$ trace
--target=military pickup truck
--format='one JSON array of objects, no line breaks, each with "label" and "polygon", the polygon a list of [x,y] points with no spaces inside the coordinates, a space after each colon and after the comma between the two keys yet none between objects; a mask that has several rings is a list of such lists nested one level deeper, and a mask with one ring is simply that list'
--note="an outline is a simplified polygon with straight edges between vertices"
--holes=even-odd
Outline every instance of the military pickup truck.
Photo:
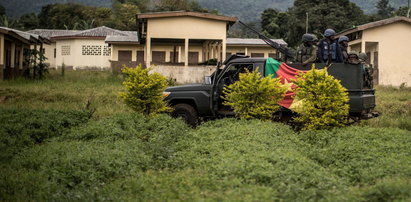
[{"label": "military pickup truck", "polygon": [[[235,115],[232,109],[222,104],[223,103],[222,96],[224,86],[232,84],[239,78],[239,74],[245,69],[252,71],[258,69],[261,75],[265,75],[267,58],[252,58],[247,56],[233,55],[222,64],[218,65],[215,72],[210,76],[206,76],[203,83],[193,84],[171,87],[167,88],[164,93],[165,99],[174,110],[171,114],[174,117],[181,117],[189,124],[195,126],[202,119],[206,120]],[[343,63],[337,63],[331,65],[328,69],[328,73],[341,81],[341,83],[347,90],[349,94],[349,103],[350,108],[349,113],[350,117],[355,120],[372,118],[377,115],[372,111],[375,107],[375,90],[365,84],[364,75],[362,68],[362,64],[355,65]],[[281,118],[293,116],[293,111],[283,107],[278,112],[272,115]],[[289,64],[289,66],[299,70],[308,70],[312,67],[305,67],[300,64]],[[316,63],[316,68],[323,68],[327,64],[320,64]]]}]

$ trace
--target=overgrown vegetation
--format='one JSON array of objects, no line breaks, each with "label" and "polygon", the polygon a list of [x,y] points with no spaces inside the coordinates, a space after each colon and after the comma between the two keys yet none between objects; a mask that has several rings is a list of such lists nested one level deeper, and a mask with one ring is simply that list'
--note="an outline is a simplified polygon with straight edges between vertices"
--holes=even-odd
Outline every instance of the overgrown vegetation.
[{"label": "overgrown vegetation", "polygon": [[162,75],[158,73],[149,73],[150,69],[144,68],[140,65],[140,66],[133,68],[123,68],[122,71],[125,76],[125,81],[122,83],[126,91],[119,94],[120,97],[123,98],[126,104],[135,111],[147,115],[153,115],[170,110],[163,98],[163,93],[167,85],[167,78]]},{"label": "overgrown vegetation", "polygon": [[[206,122],[195,129],[187,126],[180,120],[173,119],[165,115],[150,117],[132,112],[115,94],[121,89],[121,78],[110,76],[110,72],[94,71],[66,71],[66,77],[61,77],[60,71],[52,71],[47,80],[28,80],[0,81],[0,131],[2,147],[0,170],[0,201],[135,201],[160,201],[173,200],[196,201],[201,200],[222,201],[411,201],[411,164],[411,134],[409,121],[398,126],[398,118],[410,119],[408,104],[411,100],[410,88],[377,87],[377,104],[382,116],[362,123],[363,125],[328,130],[296,132],[285,124],[250,120],[224,119]],[[83,104],[90,99],[97,110],[91,120]],[[19,144],[16,140],[27,141]]]},{"label": "overgrown vegetation", "polygon": [[340,127],[345,125],[348,119],[349,107],[347,103],[349,100],[347,91],[340,83],[340,81],[329,75],[326,68],[318,70],[313,67],[310,71],[298,75],[296,80],[292,81],[298,86],[295,90],[296,93],[294,102],[302,102],[297,112],[301,115],[293,119],[303,124],[303,130],[312,130],[331,129],[335,127]]},{"label": "overgrown vegetation", "polygon": [[272,118],[272,114],[277,111],[280,107],[277,103],[284,98],[285,93],[288,89],[283,85],[282,85],[279,78],[275,78],[267,77],[263,78],[257,70],[250,72],[247,70],[239,75],[239,80],[231,85],[224,87],[224,104],[232,107],[237,117],[244,119],[250,119],[254,118],[264,120],[268,120]]}]

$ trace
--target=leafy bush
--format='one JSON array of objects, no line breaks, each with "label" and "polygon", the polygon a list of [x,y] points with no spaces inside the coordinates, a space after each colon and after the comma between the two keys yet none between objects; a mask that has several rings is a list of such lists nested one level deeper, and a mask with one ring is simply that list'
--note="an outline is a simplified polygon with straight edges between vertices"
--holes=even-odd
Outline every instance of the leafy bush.
[{"label": "leafy bush", "polygon": [[224,88],[224,97],[225,101],[224,104],[232,107],[237,117],[245,119],[250,119],[255,118],[265,120],[271,119],[274,112],[278,110],[280,107],[277,103],[283,98],[287,89],[280,82],[279,78],[276,79],[269,77],[262,78],[258,71],[250,72],[243,73],[245,74],[240,74],[240,80]]},{"label": "leafy bush", "polygon": [[90,119],[90,114],[86,112],[78,111],[39,110],[17,109],[12,109],[8,110],[0,109],[0,122],[2,126],[0,128],[0,151],[1,149],[0,156],[1,161],[7,160],[24,148],[37,143],[41,143],[50,138],[60,136],[66,129],[86,123]]},{"label": "leafy bush", "polygon": [[[44,144],[30,148],[17,154],[9,165],[3,168],[4,173],[0,174],[0,188],[4,188],[2,198],[13,198],[13,194],[24,195],[28,198],[48,200],[68,200],[95,199],[94,193],[101,187],[112,180],[131,175],[132,176],[150,169],[158,170],[166,167],[168,159],[172,158],[174,154],[173,146],[186,132],[193,130],[180,121],[165,115],[161,115],[149,118],[141,114],[123,114],[96,121],[91,121],[87,124],[80,127],[74,128],[63,135]],[[41,184],[39,186],[25,180],[37,179]],[[34,187],[24,187],[25,183]]]},{"label": "leafy bush", "polygon": [[345,88],[341,85],[339,81],[327,73],[327,69],[318,70],[314,68],[306,73],[299,74],[296,80],[292,81],[298,86],[295,90],[296,94],[295,99],[303,103],[298,111],[301,115],[295,118],[296,121],[304,124],[303,130],[311,130],[330,129],[343,126],[347,122],[347,118],[349,111],[349,107],[347,103],[349,100],[348,95]]},{"label": "leafy bush", "polygon": [[341,177],[346,179],[353,185],[360,185],[373,184],[380,179],[394,177],[400,177],[411,178],[411,172],[410,164],[405,162],[411,162],[411,152],[410,150],[411,136],[409,132],[397,129],[379,129],[364,127],[351,127],[347,128],[342,128],[329,131],[308,131],[302,132],[299,136],[303,141],[309,143],[310,146],[302,150],[306,155],[331,172]]},{"label": "leafy bush", "polygon": [[120,140],[130,140],[137,139],[143,142],[144,148],[146,154],[152,156],[153,160],[151,167],[152,168],[164,167],[165,162],[173,153],[171,146],[176,142],[186,133],[191,129],[180,120],[173,119],[166,115],[161,115],[149,118],[139,114],[123,114],[96,121],[93,121],[86,125],[74,129],[57,140],[60,141],[94,141],[108,143]]},{"label": "leafy bush", "polygon": [[121,98],[123,98],[125,102],[129,107],[138,112],[148,115],[155,114],[166,111],[170,109],[166,104],[163,99],[163,92],[167,86],[167,78],[158,73],[154,73],[150,74],[149,71],[151,69],[143,69],[141,65],[135,68],[124,68],[122,71],[126,77],[123,85],[127,91],[119,94]]},{"label": "leafy bush", "polygon": [[[170,162],[170,167],[183,169],[189,168],[205,172],[218,183],[224,183],[228,180],[236,183],[235,187],[251,187],[271,192],[271,197],[275,196],[284,200],[317,200],[322,198],[324,194],[337,188],[341,188],[344,181],[333,175],[298,151],[299,148],[303,146],[295,134],[289,127],[282,124],[257,121],[239,121],[226,119],[204,124],[196,131],[191,133],[178,143],[178,151]],[[234,192],[230,189],[227,194]],[[258,196],[257,192],[253,196]]]}]

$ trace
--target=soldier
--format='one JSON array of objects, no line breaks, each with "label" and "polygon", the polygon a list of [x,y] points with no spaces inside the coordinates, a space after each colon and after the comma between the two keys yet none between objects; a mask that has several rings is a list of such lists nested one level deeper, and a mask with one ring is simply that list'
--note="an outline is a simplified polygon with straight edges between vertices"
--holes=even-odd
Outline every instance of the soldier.
[{"label": "soldier", "polygon": [[317,54],[320,63],[328,63],[328,64],[332,62],[342,62],[340,55],[340,50],[337,42],[334,38],[336,32],[332,29],[326,29],[324,33],[325,38],[319,41],[319,45]]},{"label": "soldier", "polygon": [[347,36],[341,36],[340,38],[339,36],[338,42],[340,50],[341,55],[340,56],[340,60],[344,61],[342,62],[347,62],[348,56],[347,47],[348,49],[348,42],[349,40]]},{"label": "soldier", "polygon": [[348,53],[348,58],[347,62],[350,64],[358,64],[360,63],[359,59],[359,55],[358,52],[354,51],[352,51]]},{"label": "soldier", "polygon": [[317,51],[318,49],[316,45],[316,41],[318,41],[317,37],[315,35],[306,33],[302,37],[302,41],[303,43],[298,47],[297,52],[297,58],[296,56],[297,62],[302,63],[303,66],[307,65],[308,63],[312,63],[316,61],[317,59]]},{"label": "soldier", "polygon": [[368,58],[367,54],[365,53],[360,53],[359,56],[359,62],[363,65],[364,81],[364,86],[372,89],[373,87],[373,69],[371,64],[367,64],[366,62]]}]

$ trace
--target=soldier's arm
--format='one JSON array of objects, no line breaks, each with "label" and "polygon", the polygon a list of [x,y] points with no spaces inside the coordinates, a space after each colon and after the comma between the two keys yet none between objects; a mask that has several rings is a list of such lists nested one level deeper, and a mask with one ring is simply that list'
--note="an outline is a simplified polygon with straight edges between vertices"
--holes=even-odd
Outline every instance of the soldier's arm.
[{"label": "soldier's arm", "polygon": [[311,50],[310,56],[311,54],[310,58],[309,58],[305,61],[303,62],[304,64],[313,63],[316,61],[317,57],[317,53],[318,49],[317,46],[314,46]]}]

